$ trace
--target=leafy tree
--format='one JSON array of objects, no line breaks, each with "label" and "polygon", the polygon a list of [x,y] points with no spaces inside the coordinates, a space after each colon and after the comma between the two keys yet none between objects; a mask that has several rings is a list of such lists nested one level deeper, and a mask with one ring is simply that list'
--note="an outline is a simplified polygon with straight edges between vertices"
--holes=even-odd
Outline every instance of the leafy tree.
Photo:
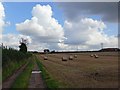
[{"label": "leafy tree", "polygon": [[23,37],[20,42],[21,45],[19,47],[21,52],[22,52],[26,53],[27,51],[27,39],[23,39]]},{"label": "leafy tree", "polygon": [[44,49],[44,53],[49,53],[50,52],[49,49]]}]

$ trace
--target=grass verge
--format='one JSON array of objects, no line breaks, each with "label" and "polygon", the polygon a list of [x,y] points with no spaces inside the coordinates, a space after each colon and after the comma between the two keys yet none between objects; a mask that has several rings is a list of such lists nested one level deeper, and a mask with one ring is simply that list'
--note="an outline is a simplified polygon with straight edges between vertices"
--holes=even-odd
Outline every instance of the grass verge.
[{"label": "grass verge", "polygon": [[60,84],[59,82],[54,79],[54,78],[50,76],[48,72],[38,58],[36,56],[36,60],[38,67],[39,65],[39,69],[42,71],[41,75],[42,73],[42,78],[43,78],[48,89],[49,88],[59,88]]},{"label": "grass verge", "polygon": [[16,70],[26,63],[28,62],[25,60],[19,62],[15,61],[11,61],[7,62],[10,63],[5,67],[3,67],[2,74],[3,78],[2,76],[2,81],[3,81],[8,77],[13,74]]},{"label": "grass verge", "polygon": [[2,51],[2,57],[0,57],[2,60],[0,60],[0,67],[2,67],[2,74],[3,78],[2,76],[2,81],[6,80],[8,78],[18,69],[27,62],[28,58],[29,58],[33,55],[32,54],[28,52],[26,53],[21,52],[17,50],[13,49],[9,48],[11,49],[4,48],[0,48],[0,55],[1,53],[1,49]]},{"label": "grass verge", "polygon": [[31,72],[34,66],[34,57],[33,59],[31,56],[30,61],[25,69],[16,79],[13,84],[11,88],[28,88],[30,76],[31,74]]}]

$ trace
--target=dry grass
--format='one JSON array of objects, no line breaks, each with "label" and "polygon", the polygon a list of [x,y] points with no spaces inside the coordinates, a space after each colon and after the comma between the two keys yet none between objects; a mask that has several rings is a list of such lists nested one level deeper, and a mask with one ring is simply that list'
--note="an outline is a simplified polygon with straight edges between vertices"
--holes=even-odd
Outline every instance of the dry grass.
[{"label": "dry grass", "polygon": [[[48,60],[46,61],[43,59],[44,55],[36,55],[38,56],[45,67],[49,72],[51,76],[53,76],[55,79],[64,84],[65,85],[60,87],[63,88],[97,88],[113,88],[118,87],[118,57],[117,53],[109,53],[105,52],[103,53],[89,53],[69,54],[48,54]],[[66,62],[64,62],[60,59],[65,56],[69,58],[70,55],[77,55],[77,58],[74,58],[74,60],[70,60]],[[90,57],[91,54],[96,54],[100,57],[98,58]]]}]

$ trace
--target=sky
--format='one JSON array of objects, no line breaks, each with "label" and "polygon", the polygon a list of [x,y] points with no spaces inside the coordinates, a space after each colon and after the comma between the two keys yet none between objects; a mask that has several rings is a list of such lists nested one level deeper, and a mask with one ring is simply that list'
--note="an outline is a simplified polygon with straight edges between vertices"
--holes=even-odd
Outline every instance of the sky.
[{"label": "sky", "polygon": [[2,2],[4,3],[0,3],[0,30],[2,33],[2,35],[0,35],[0,43],[2,43],[6,46],[11,47],[17,49],[19,49],[19,47],[21,38],[27,39],[28,43],[29,43],[27,46],[29,51],[42,51],[46,48],[53,50],[61,51],[68,50],[78,50],[82,51],[91,50],[97,50],[101,49],[101,43],[103,43],[103,47],[106,48],[114,48],[118,47],[118,3],[114,2],[100,2],[102,3],[94,2],[50,2]]}]

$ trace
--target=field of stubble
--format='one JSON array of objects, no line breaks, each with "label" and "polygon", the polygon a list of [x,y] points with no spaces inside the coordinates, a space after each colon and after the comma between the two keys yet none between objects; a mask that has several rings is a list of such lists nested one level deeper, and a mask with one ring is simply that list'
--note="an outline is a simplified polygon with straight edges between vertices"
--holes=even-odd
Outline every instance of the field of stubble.
[{"label": "field of stubble", "polygon": [[[53,78],[59,82],[62,83],[61,88],[117,88],[118,86],[118,53],[116,52],[98,52],[94,53],[72,53],[52,54],[47,54],[48,60],[44,60],[44,54],[38,54],[37,56],[40,60],[46,69]],[[77,58],[73,58],[73,60],[62,61],[62,59],[60,58],[65,57],[74,56],[76,54],[77,56]],[[90,57],[91,54],[96,54],[100,57],[98,58]]]}]

